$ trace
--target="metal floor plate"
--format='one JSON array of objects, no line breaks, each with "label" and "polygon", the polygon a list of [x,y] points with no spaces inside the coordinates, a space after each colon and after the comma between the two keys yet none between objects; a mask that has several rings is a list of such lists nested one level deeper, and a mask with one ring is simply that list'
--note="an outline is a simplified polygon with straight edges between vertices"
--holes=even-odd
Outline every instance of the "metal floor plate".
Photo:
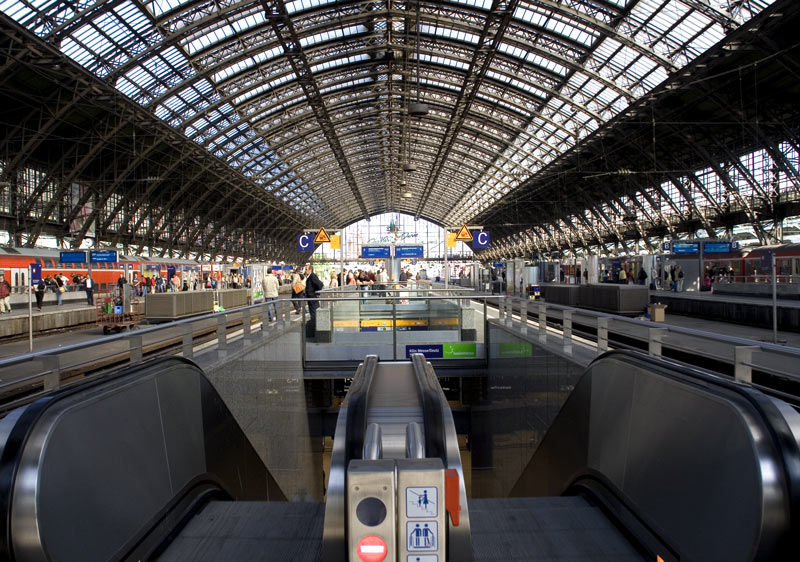
[{"label": "metal floor plate", "polygon": [[157,561],[162,562],[316,562],[320,556],[324,511],[323,503],[262,502],[212,502],[193,518]]},{"label": "metal floor plate", "polygon": [[471,499],[468,506],[471,521],[474,562],[640,562],[646,560],[605,516],[600,510],[579,497]]}]

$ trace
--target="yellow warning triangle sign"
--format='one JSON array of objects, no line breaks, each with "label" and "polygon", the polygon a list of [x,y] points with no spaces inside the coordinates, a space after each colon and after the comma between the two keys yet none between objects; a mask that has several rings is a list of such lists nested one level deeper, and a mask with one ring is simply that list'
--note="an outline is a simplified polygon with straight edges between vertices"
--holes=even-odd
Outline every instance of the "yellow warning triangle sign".
[{"label": "yellow warning triangle sign", "polygon": [[457,234],[456,239],[458,241],[466,242],[470,242],[473,240],[473,236],[465,223],[460,229]]},{"label": "yellow warning triangle sign", "polygon": [[330,237],[322,226],[317,233],[314,239],[314,243],[317,244],[326,243],[330,243],[331,241]]}]

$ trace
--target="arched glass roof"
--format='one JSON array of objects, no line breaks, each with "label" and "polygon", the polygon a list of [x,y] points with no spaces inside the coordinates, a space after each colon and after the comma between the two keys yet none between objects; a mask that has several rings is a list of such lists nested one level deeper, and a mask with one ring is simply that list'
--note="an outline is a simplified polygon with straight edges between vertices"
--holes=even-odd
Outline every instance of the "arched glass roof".
[{"label": "arched glass roof", "polygon": [[[603,125],[773,2],[769,0],[548,0],[362,1],[296,0],[292,2],[209,0],[2,0],[0,9],[107,83],[307,217],[310,224],[338,227],[381,212],[402,212],[450,226],[469,221]],[[420,118],[408,114],[410,103],[426,103],[429,112]]]}]

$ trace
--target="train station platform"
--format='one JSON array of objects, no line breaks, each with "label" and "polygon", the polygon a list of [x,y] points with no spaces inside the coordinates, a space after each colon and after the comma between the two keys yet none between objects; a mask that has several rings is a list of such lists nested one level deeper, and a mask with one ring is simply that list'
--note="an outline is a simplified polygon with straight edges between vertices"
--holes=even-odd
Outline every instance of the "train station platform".
[{"label": "train station platform", "polygon": [[[716,320],[733,323],[745,327],[772,328],[773,323],[772,316],[773,307],[771,298],[739,296],[733,295],[722,295],[711,292],[676,292],[658,290],[650,292],[650,302],[665,304],[670,313],[712,320]],[[800,301],[793,299],[776,299],[778,326],[779,330],[796,332],[800,331]]]}]

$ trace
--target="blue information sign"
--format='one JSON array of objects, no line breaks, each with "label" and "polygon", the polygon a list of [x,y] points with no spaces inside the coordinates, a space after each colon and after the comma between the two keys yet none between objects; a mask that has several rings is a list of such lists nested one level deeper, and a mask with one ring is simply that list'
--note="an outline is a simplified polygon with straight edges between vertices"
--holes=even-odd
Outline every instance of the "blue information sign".
[{"label": "blue information sign", "polygon": [[86,263],[86,251],[77,251],[69,252],[61,251],[59,259],[60,263]]},{"label": "blue information sign", "polygon": [[400,258],[424,258],[424,249],[422,245],[410,245],[408,246],[395,246],[395,257]]},{"label": "blue information sign", "polygon": [[315,248],[314,245],[314,238],[313,234],[308,233],[304,234],[298,235],[297,240],[297,251],[302,252],[313,252]]},{"label": "blue information sign", "polygon": [[31,264],[31,285],[37,285],[42,279],[42,264]]},{"label": "blue information sign", "polygon": [[413,353],[421,353],[427,358],[443,358],[443,345],[439,344],[434,345],[406,345],[406,357],[408,360]]},{"label": "blue information sign", "polygon": [[481,249],[488,248],[490,243],[490,236],[489,232],[484,231],[480,231],[473,235],[473,240],[472,245],[473,249]]},{"label": "blue information sign", "polygon": [[391,250],[390,246],[361,246],[361,257],[365,259],[370,259],[391,258]]},{"label": "blue information sign", "polygon": [[677,242],[672,242],[672,250],[673,254],[699,254],[699,243]]},{"label": "blue information sign", "polygon": [[705,242],[703,245],[703,249],[704,253],[708,254],[715,253],[729,253],[731,250],[731,244],[728,242]]},{"label": "blue information sign", "polygon": [[90,251],[90,261],[93,263],[115,263],[118,261],[117,256],[117,251]]}]

